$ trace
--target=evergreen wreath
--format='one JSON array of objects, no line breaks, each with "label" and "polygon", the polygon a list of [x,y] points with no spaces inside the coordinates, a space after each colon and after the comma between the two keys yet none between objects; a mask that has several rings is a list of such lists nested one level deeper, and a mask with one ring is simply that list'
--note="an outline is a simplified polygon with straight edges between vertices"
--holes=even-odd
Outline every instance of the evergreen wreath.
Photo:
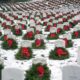
[{"label": "evergreen wreath", "polygon": [[33,64],[31,68],[29,69],[31,70],[26,71],[26,76],[25,80],[50,80],[50,76],[51,72],[47,66],[48,65],[35,64]]},{"label": "evergreen wreath", "polygon": [[25,48],[20,48],[18,52],[15,56],[16,59],[19,60],[24,60],[32,58],[33,55],[31,54],[33,53],[31,48],[28,47],[28,48],[23,47]]},{"label": "evergreen wreath", "polygon": [[59,47],[58,48],[56,47],[55,49],[50,51],[50,53],[49,58],[51,59],[58,60],[62,60],[70,58],[69,57],[69,53],[65,48]]}]

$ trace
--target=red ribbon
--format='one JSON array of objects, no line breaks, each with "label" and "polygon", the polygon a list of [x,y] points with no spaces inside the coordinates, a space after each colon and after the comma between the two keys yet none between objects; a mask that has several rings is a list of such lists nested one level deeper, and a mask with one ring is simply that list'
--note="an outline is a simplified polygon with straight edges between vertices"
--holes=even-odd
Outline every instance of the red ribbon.
[{"label": "red ribbon", "polygon": [[38,68],[37,66],[37,72],[38,70],[39,77],[43,77],[45,72],[44,69],[44,67],[43,66],[39,66]]},{"label": "red ribbon", "polygon": [[27,33],[26,37],[31,38],[33,37],[33,32],[31,31]]},{"label": "red ribbon", "polygon": [[8,39],[7,35],[4,35],[4,40],[7,40]]},{"label": "red ribbon", "polygon": [[57,31],[57,33],[60,33],[61,29],[62,28],[58,28]]},{"label": "red ribbon", "polygon": [[36,46],[37,47],[41,46],[41,44],[42,40],[38,39],[37,38],[35,42]]},{"label": "red ribbon", "polygon": [[60,48],[59,47],[56,51],[57,54],[60,58],[62,55],[66,55],[66,52]]},{"label": "red ribbon", "polygon": [[20,34],[20,30],[18,29],[14,30],[16,31],[16,34]]},{"label": "red ribbon", "polygon": [[7,42],[10,48],[12,46],[13,42],[13,40],[9,39],[8,38]]},{"label": "red ribbon", "polygon": [[21,49],[21,52],[23,56],[30,57],[30,54],[29,49],[24,47],[24,48]]},{"label": "red ribbon", "polygon": [[38,30],[37,29],[36,34],[40,34],[40,31]]},{"label": "red ribbon", "polygon": [[56,33],[50,33],[50,38],[52,38],[56,37]]},{"label": "red ribbon", "polygon": [[75,31],[77,32],[74,32],[74,34],[77,38],[79,36],[79,32]]}]

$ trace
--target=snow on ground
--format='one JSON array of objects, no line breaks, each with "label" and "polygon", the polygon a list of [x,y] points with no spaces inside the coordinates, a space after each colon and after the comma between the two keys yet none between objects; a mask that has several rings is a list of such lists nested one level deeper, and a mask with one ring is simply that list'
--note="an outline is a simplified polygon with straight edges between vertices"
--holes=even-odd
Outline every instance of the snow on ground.
[{"label": "snow on ground", "polygon": [[[48,66],[51,71],[51,80],[62,80],[62,71],[61,70],[63,66],[71,64],[77,64],[77,53],[78,55],[77,50],[79,45],[80,39],[77,39],[73,40],[74,45],[73,46],[73,47],[68,49],[68,50],[70,54],[70,58],[65,60],[51,60],[48,58],[50,50],[53,49],[54,49],[55,41],[52,42],[48,41],[46,43],[46,49],[44,50],[37,50],[33,49],[33,54],[36,56],[34,57],[38,57],[37,58],[42,56],[43,54],[44,56],[44,57],[47,61]],[[14,67],[19,68],[25,71],[26,70],[28,70],[32,64],[32,59],[28,60],[26,60],[20,61],[15,59],[15,55],[19,49],[13,50],[14,51],[10,50],[7,50],[7,51],[0,48],[0,52],[2,59],[5,58],[4,61],[5,68],[10,67]],[[65,8],[63,8],[59,10],[65,11],[64,10]],[[18,38],[19,45],[21,42]],[[66,7],[66,12],[69,11]],[[0,45],[2,43],[0,40]],[[79,14],[78,18],[80,16]]]}]

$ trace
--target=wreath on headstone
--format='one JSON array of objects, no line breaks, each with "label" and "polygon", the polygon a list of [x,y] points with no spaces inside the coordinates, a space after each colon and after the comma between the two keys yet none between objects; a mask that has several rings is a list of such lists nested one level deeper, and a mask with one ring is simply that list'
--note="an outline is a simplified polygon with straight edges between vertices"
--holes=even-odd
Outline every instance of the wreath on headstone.
[{"label": "wreath on headstone", "polygon": [[26,79],[24,80],[50,80],[50,73],[51,73],[49,69],[45,63],[45,65],[37,64],[33,64],[31,68],[29,69],[31,70],[26,71]]},{"label": "wreath on headstone", "polygon": [[50,51],[50,53],[49,58],[51,59],[58,60],[62,60],[70,58],[69,57],[69,52],[64,48],[60,47],[56,47],[55,49]]}]

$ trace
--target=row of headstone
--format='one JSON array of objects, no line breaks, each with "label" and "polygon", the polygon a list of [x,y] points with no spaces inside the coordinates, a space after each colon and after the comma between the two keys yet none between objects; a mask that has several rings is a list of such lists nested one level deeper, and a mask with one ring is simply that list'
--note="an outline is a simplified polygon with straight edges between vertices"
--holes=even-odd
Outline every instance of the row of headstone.
[{"label": "row of headstone", "polygon": [[[45,1],[40,2],[40,1],[37,1],[38,2],[34,1],[34,2],[31,2],[29,3],[27,2],[26,4],[24,1],[23,3],[19,3],[18,4],[16,3],[15,4],[13,3],[13,5],[12,4],[8,4],[6,3],[6,4],[4,3],[4,5],[1,4],[0,8],[1,7],[1,9],[3,11],[4,10],[4,11],[17,11],[20,10],[20,11],[25,11],[26,10],[26,11],[29,11],[29,10],[42,10],[43,9],[43,10],[46,10],[52,8],[54,4],[59,5],[59,3],[61,4],[59,1],[58,3],[55,2],[55,3],[53,1],[46,1],[46,2]],[[50,4],[53,4],[53,5],[50,5]],[[47,3],[47,4],[46,3]],[[49,3],[49,4],[48,3]],[[5,6],[4,6],[5,5]],[[34,7],[34,8],[33,8]]]},{"label": "row of headstone", "polygon": [[[74,65],[69,65],[62,67],[62,80],[80,80],[80,75],[79,77],[80,73],[80,65],[75,64],[77,65],[72,64]],[[0,80],[24,80],[25,79],[24,72],[22,70],[15,68],[4,68],[2,71],[2,79]],[[41,63],[43,65],[45,65],[47,63],[46,60],[47,59],[41,58],[34,58],[32,64],[36,64]]]}]

